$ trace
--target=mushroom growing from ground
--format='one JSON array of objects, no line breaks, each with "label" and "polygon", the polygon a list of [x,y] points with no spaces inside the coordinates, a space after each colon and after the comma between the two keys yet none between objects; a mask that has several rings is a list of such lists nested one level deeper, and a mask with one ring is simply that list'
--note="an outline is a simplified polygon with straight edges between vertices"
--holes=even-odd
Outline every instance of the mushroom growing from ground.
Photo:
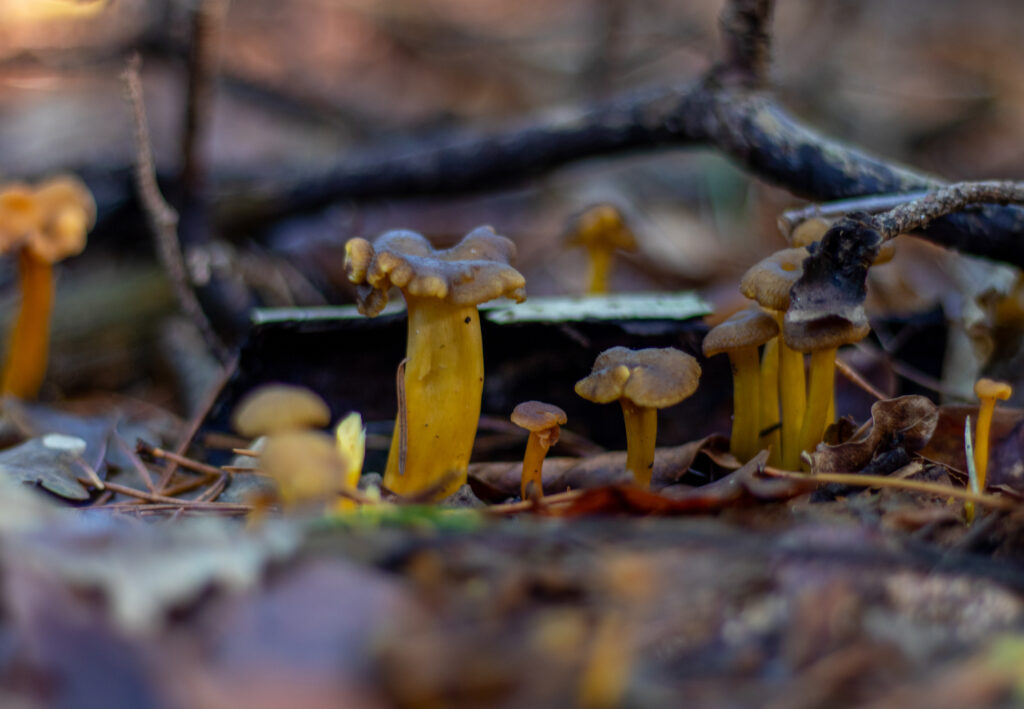
[{"label": "mushroom growing from ground", "polygon": [[244,396],[233,411],[231,419],[232,427],[242,436],[252,438],[285,431],[325,427],[330,421],[330,409],[321,397],[305,387],[283,384],[267,384],[256,388]]},{"label": "mushroom growing from ground", "polygon": [[588,294],[603,294],[609,292],[609,283],[614,251],[619,250],[632,252],[637,250],[637,241],[619,209],[609,203],[601,203],[589,207],[572,219],[566,241],[568,245],[581,246],[587,251],[588,261]]},{"label": "mushroom growing from ground", "polygon": [[[799,435],[806,405],[806,389],[803,354],[788,347],[783,338],[779,338],[776,357],[777,365],[770,358],[771,352],[766,350],[765,374],[770,377],[773,363],[777,372],[781,430],[780,435],[781,448],[779,460],[783,468],[794,470],[798,468],[800,450]],[[774,317],[781,332],[785,310],[789,307],[790,298],[789,291],[802,274],[801,264],[809,253],[804,247],[780,250],[752,266],[741,279],[740,290],[743,295],[756,301],[770,314]]]},{"label": "mushroom growing from ground", "polygon": [[11,334],[0,389],[3,393],[25,398],[35,397],[41,385],[46,371],[48,355],[50,319],[54,298],[53,264],[84,249],[87,232],[95,220],[95,206],[90,193],[83,183],[73,177],[58,177],[41,184],[35,191],[20,184],[7,188],[0,195],[0,251],[18,249],[21,302],[18,315]]},{"label": "mushroom growing from ground", "polygon": [[[989,442],[992,420],[997,400],[1008,400],[1012,393],[1012,388],[1008,383],[981,377],[976,383],[974,389],[980,401],[974,445],[974,464],[978,488],[976,492],[981,493],[985,491],[989,453]],[[974,513],[974,503],[968,502],[965,507],[968,522],[973,521]]]},{"label": "mushroom growing from ground", "polygon": [[361,313],[373,317],[386,305],[391,286],[399,287],[405,299],[408,312],[407,352],[399,410],[383,481],[386,488],[405,496],[428,493],[438,498],[449,496],[464,484],[480,412],[484,372],[478,304],[504,296],[520,302],[525,299],[525,278],[509,264],[515,259],[515,244],[486,227],[480,227],[450,249],[436,251],[424,237],[411,231],[391,231],[371,243],[358,237],[346,243],[346,268],[350,281],[357,285],[357,303]]},{"label": "mushroom growing from ground", "polygon": [[564,410],[556,406],[538,401],[530,400],[517,405],[511,415],[511,422],[530,431],[524,456],[521,483],[521,495],[523,500],[543,497],[542,468],[544,459],[549,449],[559,440],[560,426],[567,422],[567,416]]},{"label": "mushroom growing from ground", "polygon": [[692,395],[698,386],[701,369],[695,358],[674,348],[653,348],[633,350],[623,347],[612,347],[597,356],[590,375],[576,383],[575,390],[579,396],[596,403],[608,403],[618,400],[623,410],[627,441],[626,469],[632,473],[638,486],[648,489],[652,477],[657,427],[657,409],[673,405]]},{"label": "mushroom growing from ground", "polygon": [[758,347],[777,336],[779,329],[775,319],[755,305],[738,312],[708,332],[703,341],[703,352],[707,358],[723,352],[729,355],[733,376],[734,408],[730,450],[739,461],[745,462],[755,456],[760,449],[761,401],[759,382],[760,377]]}]

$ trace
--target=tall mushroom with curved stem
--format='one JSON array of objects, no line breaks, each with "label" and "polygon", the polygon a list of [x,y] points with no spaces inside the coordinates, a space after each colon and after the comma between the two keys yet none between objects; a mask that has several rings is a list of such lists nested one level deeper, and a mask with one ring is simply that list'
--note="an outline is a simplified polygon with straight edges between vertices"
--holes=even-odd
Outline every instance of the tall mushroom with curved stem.
[{"label": "tall mushroom with curved stem", "polygon": [[530,431],[524,456],[521,480],[521,496],[523,500],[534,498],[540,499],[543,495],[542,465],[548,450],[559,440],[560,426],[567,422],[567,414],[559,407],[539,401],[530,400],[517,405],[510,416],[513,424]]},{"label": "tall mushroom with curved stem", "polygon": [[649,489],[653,471],[657,426],[657,409],[671,406],[692,395],[698,386],[701,369],[695,358],[674,348],[653,348],[633,350],[623,347],[613,347],[599,354],[595,361],[591,374],[575,384],[575,392],[583,398],[598,403],[608,403],[618,400],[622,407],[626,429],[627,447],[626,469],[631,472],[637,485]]},{"label": "tall mushroom with curved stem", "polygon": [[404,414],[396,423],[383,482],[386,488],[403,495],[430,494],[439,498],[449,496],[464,483],[480,413],[484,371],[478,304],[504,296],[520,302],[525,299],[525,278],[509,264],[515,259],[515,244],[486,227],[480,227],[450,249],[436,250],[423,236],[409,231],[391,231],[371,243],[358,237],[346,243],[346,268],[349,278],[357,287],[357,304],[362,313],[373,317],[386,305],[391,286],[401,289],[408,311],[407,361],[404,370]]},{"label": "tall mushroom with curved stem", "polygon": [[761,419],[761,395],[759,389],[759,370],[758,347],[777,336],[779,329],[775,319],[755,305],[738,312],[711,330],[705,337],[702,345],[704,356],[710,357],[723,352],[728,353],[733,375],[734,404],[732,434],[730,440],[730,450],[737,459],[744,463],[754,457],[760,449],[759,438]]},{"label": "tall mushroom with curved stem", "polygon": [[636,251],[637,245],[636,237],[626,222],[620,210],[612,204],[600,203],[587,208],[572,219],[565,243],[569,245],[581,246],[586,250],[588,258],[588,278],[587,293],[592,295],[608,293],[610,277],[614,253],[618,250],[630,252]]},{"label": "tall mushroom with curved stem", "polygon": [[[19,241],[19,276],[21,299],[19,311],[10,339],[0,387],[3,393],[29,399],[37,394],[45,375],[48,356],[50,320],[54,298],[53,264],[84,249],[87,232],[95,220],[95,204],[86,186],[75,178],[61,176],[43,183],[34,192],[18,185],[10,195],[6,190],[0,201],[0,221],[7,221],[10,214],[17,213],[18,230],[24,231]],[[26,226],[34,216],[35,223],[26,230]]]},{"label": "tall mushroom with curved stem", "polygon": [[[977,482],[977,493],[984,493],[986,484],[989,455],[989,440],[992,420],[997,399],[1005,401],[1012,395],[1012,388],[1008,383],[981,377],[976,383],[974,388],[980,402],[974,445],[974,464]],[[969,501],[965,506],[965,511],[968,522],[972,522],[974,517],[974,503]]]}]

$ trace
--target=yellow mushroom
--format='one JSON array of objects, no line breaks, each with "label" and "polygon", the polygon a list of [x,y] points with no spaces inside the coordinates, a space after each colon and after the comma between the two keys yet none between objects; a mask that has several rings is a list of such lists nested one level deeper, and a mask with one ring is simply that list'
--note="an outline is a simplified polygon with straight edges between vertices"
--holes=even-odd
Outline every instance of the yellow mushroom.
[{"label": "yellow mushroom", "polygon": [[[976,382],[974,390],[980,401],[974,445],[974,465],[977,478],[978,492],[984,493],[986,484],[991,425],[995,407],[996,400],[1008,400],[1012,393],[1012,388],[1008,383],[985,378],[981,378]],[[974,513],[974,503],[968,502],[965,507],[968,522],[973,521]]]},{"label": "yellow mushroom", "polygon": [[673,405],[692,395],[698,386],[701,369],[695,358],[673,348],[655,348],[632,350],[622,347],[614,347],[598,355],[590,375],[576,383],[575,390],[579,396],[596,403],[608,403],[618,400],[623,410],[627,441],[626,469],[633,474],[637,486],[649,488],[653,471],[657,426],[657,409]]},{"label": "yellow mushroom", "polygon": [[637,250],[637,241],[619,209],[609,203],[599,203],[586,209],[571,220],[565,244],[583,247],[588,253],[588,294],[601,294],[609,292],[609,282],[614,252],[618,250],[632,252]]},{"label": "yellow mushroom", "polygon": [[560,407],[537,401],[526,401],[516,406],[511,415],[512,423],[529,431],[527,446],[524,456],[521,484],[521,499],[541,498],[543,494],[542,468],[544,459],[549,449],[558,441],[560,434],[560,426],[567,422],[567,415]]},{"label": "yellow mushroom", "polygon": [[389,231],[372,244],[364,239],[351,239],[346,245],[346,268],[350,281],[357,285],[357,303],[362,313],[373,317],[386,305],[391,286],[398,287],[405,298],[408,314],[407,356],[403,378],[404,398],[396,424],[383,481],[386,488],[403,495],[430,493],[439,498],[449,496],[464,483],[480,413],[484,371],[478,304],[504,296],[520,302],[525,299],[525,279],[510,264],[515,258],[515,244],[486,227],[480,227],[450,249],[436,251],[422,235],[407,231]]},{"label": "yellow mushroom", "polygon": [[233,429],[244,437],[253,438],[285,431],[325,427],[330,421],[330,409],[324,400],[311,390],[298,386],[274,383],[260,386],[247,393],[239,402],[232,413],[231,422]]},{"label": "yellow mushroom", "polygon": [[84,249],[87,232],[95,220],[95,206],[90,193],[83,183],[72,177],[58,177],[43,183],[35,191],[19,185],[6,189],[0,195],[0,253],[11,247],[18,249],[21,302],[19,311],[10,339],[0,387],[3,393],[30,399],[37,394],[45,375],[48,356],[50,321],[54,298],[53,264]]},{"label": "yellow mushroom", "polygon": [[730,449],[736,458],[742,462],[749,460],[760,450],[761,410],[760,380],[758,348],[778,335],[778,326],[775,319],[755,305],[738,312],[708,332],[703,341],[703,352],[707,358],[724,352],[728,354],[733,374],[733,420]]}]

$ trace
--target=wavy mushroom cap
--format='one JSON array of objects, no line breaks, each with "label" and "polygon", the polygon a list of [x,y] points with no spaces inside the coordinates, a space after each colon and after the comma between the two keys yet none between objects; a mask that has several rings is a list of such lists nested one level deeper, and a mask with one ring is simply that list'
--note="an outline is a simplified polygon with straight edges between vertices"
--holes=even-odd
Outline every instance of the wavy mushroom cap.
[{"label": "wavy mushroom cap", "polygon": [[521,403],[515,407],[510,418],[514,424],[529,431],[534,432],[563,425],[567,422],[567,416],[564,410],[554,405],[532,400]]},{"label": "wavy mushroom cap", "polygon": [[75,176],[61,175],[41,183],[34,192],[40,215],[39,228],[33,232],[25,242],[25,246],[38,258],[53,263],[81,252],[85,248],[88,230],[95,224],[96,208],[92,195],[84,183]]},{"label": "wavy mushroom cap", "polygon": [[653,348],[633,350],[623,347],[614,347],[603,352],[596,358],[591,374],[575,384],[575,392],[583,398],[598,403],[606,403],[625,398],[642,407],[663,408],[673,405],[692,395],[698,386],[701,369],[695,358],[674,348]]},{"label": "wavy mushroom cap", "polygon": [[508,239],[498,235],[489,227],[479,227],[468,234],[457,244],[449,249],[435,250],[428,240],[418,233],[407,231],[393,231],[383,234],[372,245],[364,239],[352,239],[346,245],[346,269],[350,281],[357,285],[357,304],[362,314],[375,315],[387,304],[388,292],[392,286],[398,287],[407,296],[445,299],[456,305],[474,305],[501,297],[508,297],[520,302],[525,300],[525,278],[511,266],[516,256],[515,245]]},{"label": "wavy mushroom cap", "polygon": [[16,183],[5,186],[0,192],[0,254],[19,246],[39,228],[41,213],[35,194],[27,185]]},{"label": "wavy mushroom cap", "polygon": [[709,331],[705,337],[702,346],[705,357],[710,357],[723,352],[727,352],[747,347],[756,347],[767,342],[778,335],[779,329],[777,320],[756,305],[739,311]]},{"label": "wavy mushroom cap", "polygon": [[1012,387],[1006,382],[986,378],[982,378],[976,381],[974,389],[975,394],[980,398],[989,398],[1001,400],[1008,400],[1012,393]]},{"label": "wavy mushroom cap", "polygon": [[808,248],[803,247],[780,250],[752,266],[743,276],[740,283],[740,291],[746,297],[757,302],[765,308],[784,311],[790,306],[790,290],[803,274],[803,260],[809,256]]},{"label": "wavy mushroom cap", "polygon": [[793,323],[787,320],[784,324],[783,337],[787,346],[794,350],[806,353],[820,350],[836,348],[862,340],[870,331],[870,325],[866,320],[854,322],[838,317],[830,317],[819,320]]},{"label": "wavy mushroom cap", "polygon": [[251,438],[282,431],[326,426],[330,421],[330,410],[322,398],[315,393],[303,387],[280,384],[268,384],[249,392],[237,405],[231,417],[232,426],[240,435]]},{"label": "wavy mushroom cap", "polygon": [[587,208],[571,219],[565,242],[570,245],[576,245],[588,247],[602,246],[631,252],[637,249],[636,237],[624,218],[620,209],[610,203],[600,203]]}]

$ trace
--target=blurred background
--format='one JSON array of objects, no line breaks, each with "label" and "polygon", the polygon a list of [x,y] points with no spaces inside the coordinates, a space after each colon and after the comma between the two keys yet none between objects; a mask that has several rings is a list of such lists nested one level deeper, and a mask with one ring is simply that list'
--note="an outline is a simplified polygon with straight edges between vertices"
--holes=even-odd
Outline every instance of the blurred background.
[{"label": "blurred background", "polygon": [[[205,192],[215,215],[246,210],[244,184],[313,174],[369,150],[426,146],[453,135],[500,130],[640,87],[683,83],[698,77],[719,54],[718,0],[589,0],[500,2],[496,0],[245,0],[208,0],[203,7],[218,19],[216,77],[199,150],[208,171]],[[159,171],[172,202],[182,154],[192,17],[200,0],[0,0],[0,174],[4,180],[33,179],[65,169],[83,175],[97,195],[101,219],[86,253],[62,267],[50,394],[114,387],[169,401],[180,396],[153,383],[161,371],[176,370],[203,346],[180,321],[127,178],[134,153],[131,118],[119,76],[130,52],[142,54],[145,99]],[[339,204],[320,213],[215,234],[184,247],[195,276],[215,272],[264,305],[309,305],[350,302],[341,256],[345,240],[398,227],[417,229],[439,244],[451,243],[475,226],[488,223],[517,243],[530,294],[579,293],[584,287],[583,253],[560,243],[570,215],[593,201],[608,199],[622,205],[640,239],[640,250],[618,263],[611,282],[615,291],[698,289],[718,307],[735,307],[736,278],[757,259],[785,244],[775,224],[780,212],[800,201],[747,175],[711,151],[666,149],[653,153],[588,160],[500,192],[457,197]],[[952,0],[781,1],[775,12],[772,76],[781,103],[822,132],[948,179],[1024,178],[1024,47],[1019,41],[1019,4],[1006,0],[969,7]],[[939,308],[945,321],[996,327],[990,313],[970,311],[986,285],[1000,284],[997,299],[1009,297],[1015,275],[914,242],[902,247],[895,263],[874,276],[872,308],[877,315],[909,317]],[[14,299],[14,266],[1,263],[0,284],[6,316]],[[960,384],[948,379],[942,383],[953,394]],[[977,337],[962,344],[971,353]]]}]

